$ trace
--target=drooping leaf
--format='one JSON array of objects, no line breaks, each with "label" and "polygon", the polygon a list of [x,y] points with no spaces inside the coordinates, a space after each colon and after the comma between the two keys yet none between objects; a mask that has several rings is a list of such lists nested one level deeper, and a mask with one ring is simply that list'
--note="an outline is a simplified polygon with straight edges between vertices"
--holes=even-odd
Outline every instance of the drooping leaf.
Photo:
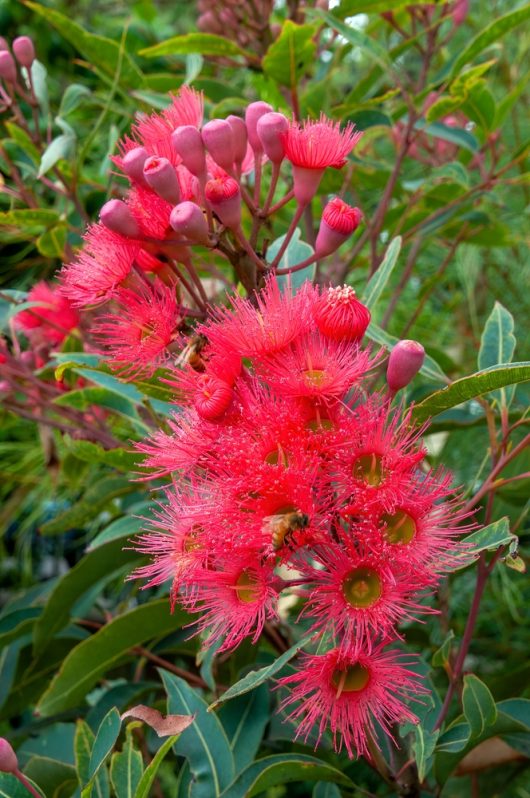
[{"label": "drooping leaf", "polygon": [[491,367],[455,381],[447,387],[428,396],[413,408],[413,419],[420,423],[449,409],[496,389],[530,380],[530,361],[525,361]]},{"label": "drooping leaf", "polygon": [[371,310],[374,308],[382,293],[388,281],[397,262],[401,248],[402,240],[399,236],[392,240],[387,249],[384,258],[376,272],[370,279],[366,286],[362,296],[362,302]]},{"label": "drooping leaf", "polygon": [[188,727],[194,720],[193,716],[169,714],[165,716],[156,709],[145,705],[138,705],[128,710],[121,716],[122,720],[126,718],[132,718],[143,722],[150,726],[157,734],[160,737],[164,737],[178,735]]},{"label": "drooping leaf", "polygon": [[227,737],[222,725],[216,715],[209,713],[207,705],[200,695],[183,680],[165,671],[161,671],[168,699],[168,711],[173,714],[194,715],[194,721],[181,735],[174,748],[175,753],[186,758],[193,777],[189,798],[217,798],[232,780],[234,776],[234,760]]},{"label": "drooping leaf", "polygon": [[494,723],[497,718],[497,709],[492,695],[488,687],[477,677],[471,673],[464,676],[464,685],[462,697],[462,701],[465,717],[469,725],[472,737],[478,737],[485,731],[486,727]]},{"label": "drooping leaf", "polygon": [[278,673],[311,639],[312,635],[307,635],[300,640],[269,665],[256,670],[252,670],[248,674],[233,685],[216,700],[208,708],[210,712],[219,705],[231,699],[244,694],[254,689],[268,680]]},{"label": "drooping leaf", "polygon": [[70,651],[59,670],[38,703],[37,710],[41,716],[48,716],[72,707],[82,701],[90,689],[97,683],[98,679],[124,657],[135,646],[142,645],[149,640],[168,634],[186,623],[187,617],[182,610],[177,610],[171,615],[167,599],[161,599],[138,607],[114,619]]},{"label": "drooping leaf", "polygon": [[221,798],[251,798],[262,793],[272,787],[299,781],[331,781],[354,790],[354,785],[345,774],[325,762],[315,757],[289,753],[269,756],[254,762],[241,772],[231,785],[221,794]]}]

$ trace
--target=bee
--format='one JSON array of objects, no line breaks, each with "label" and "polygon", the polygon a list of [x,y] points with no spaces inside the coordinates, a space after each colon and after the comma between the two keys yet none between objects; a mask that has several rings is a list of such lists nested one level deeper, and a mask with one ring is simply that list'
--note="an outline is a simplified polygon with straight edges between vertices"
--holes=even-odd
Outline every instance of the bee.
[{"label": "bee", "polygon": [[176,362],[177,367],[187,363],[194,371],[201,373],[205,371],[206,365],[204,360],[202,354],[208,343],[206,336],[200,333],[190,337],[187,344],[180,354]]},{"label": "bee", "polygon": [[289,512],[273,515],[267,517],[264,522],[264,529],[266,533],[271,535],[271,539],[274,550],[278,551],[284,546],[291,547],[294,543],[294,536],[296,532],[306,529],[309,525],[310,519],[308,515],[297,510]]}]

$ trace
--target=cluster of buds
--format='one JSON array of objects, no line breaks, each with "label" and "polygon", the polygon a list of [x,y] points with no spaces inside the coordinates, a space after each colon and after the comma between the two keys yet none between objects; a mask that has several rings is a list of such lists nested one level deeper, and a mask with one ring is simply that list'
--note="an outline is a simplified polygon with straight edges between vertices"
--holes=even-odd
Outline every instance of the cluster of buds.
[{"label": "cluster of buds", "polygon": [[197,28],[201,31],[212,34],[221,35],[234,41],[241,46],[260,56],[264,54],[272,40],[272,35],[269,21],[273,10],[273,0],[226,0],[221,4],[215,0],[197,0],[197,9],[199,13],[197,21]]},{"label": "cluster of buds", "polygon": [[4,38],[0,36],[0,110],[13,106],[17,94],[25,101],[30,102],[32,98],[28,96],[25,87],[25,81],[20,78],[20,68],[26,70],[27,83],[31,82],[31,67],[35,59],[35,47],[30,37],[20,36],[13,40],[10,51],[8,43]]},{"label": "cluster of buds", "polygon": [[[88,227],[82,252],[62,272],[62,292],[77,307],[107,306],[94,327],[95,337],[112,366],[128,377],[150,372],[167,361],[175,350],[182,347],[182,333],[189,331],[190,322],[205,316],[209,302],[198,274],[198,269],[218,274],[210,260],[202,258],[209,250],[229,261],[237,278],[250,293],[271,274],[282,274],[281,261],[302,215],[316,193],[326,167],[341,168],[361,136],[350,124],[343,128],[326,118],[300,123],[290,120],[263,101],[249,104],[243,117],[232,116],[203,123],[203,97],[185,86],[164,112],[142,117],[120,143],[120,155],[113,160],[131,184],[123,199],[111,199],[101,209],[99,222]],[[332,198],[323,210],[313,254],[303,262],[289,265],[288,271],[300,269],[335,252],[359,226],[362,212],[338,198]],[[296,205],[288,232],[272,263],[267,262],[265,249],[273,214],[293,200]],[[284,176],[293,186],[282,189],[279,179]],[[262,227],[267,235],[260,243]]]},{"label": "cluster of buds", "polygon": [[[378,725],[389,734],[393,723],[416,720],[405,700],[423,689],[412,667],[413,659],[397,651],[394,644],[403,639],[398,626],[431,611],[422,599],[459,561],[458,526],[464,517],[458,499],[452,495],[448,473],[430,470],[424,461],[426,453],[407,416],[391,409],[389,398],[367,390],[369,374],[380,358],[361,343],[371,315],[349,286],[319,289],[306,281],[296,294],[270,276],[263,290],[251,299],[233,298],[231,305],[197,327],[201,353],[186,367],[174,370],[172,381],[184,410],[170,420],[170,432],[160,430],[138,447],[156,476],[172,480],[149,528],[136,540],[136,548],[153,560],[133,573],[150,587],[172,580],[171,599],[198,616],[193,628],[202,633],[204,646],[218,645],[218,651],[231,651],[249,636],[255,644],[266,623],[278,620],[284,596],[295,602],[316,653],[305,653],[295,673],[280,680],[280,687],[288,687],[281,705],[297,725],[297,735],[305,739],[316,730],[318,740],[329,725],[338,751],[343,744],[350,756],[367,754],[367,741]],[[388,381],[391,395],[408,383],[423,363],[423,348],[412,341],[399,343],[389,360]]]}]

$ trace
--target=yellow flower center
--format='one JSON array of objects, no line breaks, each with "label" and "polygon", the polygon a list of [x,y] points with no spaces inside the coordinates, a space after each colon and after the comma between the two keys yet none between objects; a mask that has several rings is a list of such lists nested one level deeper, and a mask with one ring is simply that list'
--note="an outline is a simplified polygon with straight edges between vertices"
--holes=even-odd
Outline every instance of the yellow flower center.
[{"label": "yellow flower center", "polygon": [[359,456],[355,461],[353,465],[352,474],[354,478],[361,480],[373,487],[379,486],[383,480],[382,458],[378,455],[374,453],[370,453]]},{"label": "yellow flower center", "polygon": [[357,609],[364,609],[372,606],[380,599],[382,592],[382,587],[381,580],[377,572],[372,569],[366,567],[362,567],[349,572],[344,579],[342,585],[342,589],[344,597],[350,606]]},{"label": "yellow flower center", "polygon": [[415,536],[417,530],[415,521],[409,514],[402,510],[398,510],[391,514],[384,514],[381,519],[386,526],[384,534],[388,543],[395,545],[405,545],[411,542]]},{"label": "yellow flower center", "polygon": [[369,669],[357,663],[342,670],[336,669],[333,673],[331,679],[333,685],[337,690],[337,696],[347,692],[358,692],[364,689],[368,684],[370,677]]},{"label": "yellow flower center", "polygon": [[235,585],[235,587],[239,601],[243,603],[252,603],[257,600],[259,593],[259,581],[256,576],[245,569],[241,573],[237,579]]}]

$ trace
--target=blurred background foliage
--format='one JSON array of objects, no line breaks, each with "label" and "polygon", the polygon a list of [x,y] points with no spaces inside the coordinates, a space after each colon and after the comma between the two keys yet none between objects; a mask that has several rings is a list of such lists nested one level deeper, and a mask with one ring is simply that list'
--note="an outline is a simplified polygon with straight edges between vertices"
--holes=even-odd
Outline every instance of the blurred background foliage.
[{"label": "blurred background foliage", "polygon": [[[32,199],[32,216],[10,194],[0,193],[0,313],[9,332],[10,302],[39,278],[50,278],[79,245],[85,224],[123,183],[108,160],[136,115],[167,106],[167,94],[187,82],[205,92],[206,118],[240,112],[248,102],[262,98],[283,112],[353,121],[365,135],[344,172],[327,172],[321,194],[337,193],[362,209],[366,221],[353,243],[319,270],[320,281],[349,282],[361,292],[395,235],[404,238],[400,257],[373,311],[376,323],[391,336],[417,338],[452,381],[476,371],[486,323],[498,301],[517,340],[513,361],[530,360],[528,324],[530,272],[528,224],[530,116],[528,91],[529,6],[512,0],[471,1],[466,20],[456,26],[450,16],[438,27],[399,2],[349,0],[329,3],[276,2],[266,32],[250,32],[244,48],[228,25],[223,33],[232,45],[219,56],[219,43],[195,30],[201,12],[193,2],[108,2],[53,0],[39,4],[0,0],[0,31],[7,40],[25,33],[33,38],[41,65],[40,122],[58,157],[46,172],[53,185],[41,181],[43,153],[7,112],[0,119],[2,181],[8,186],[11,161]],[[271,662],[274,652],[270,639],[252,652],[249,647],[223,662],[196,661],[196,645],[157,602],[165,590],[141,592],[123,579],[140,556],[122,548],[139,527],[148,504],[147,484],[129,480],[135,459],[129,443],[147,435],[154,417],[168,415],[167,396],[156,382],[132,388],[81,357],[75,340],[68,340],[54,365],[73,363],[63,374],[70,405],[87,420],[94,406],[104,408],[106,425],[117,445],[109,448],[0,408],[0,604],[0,732],[17,743],[22,765],[48,795],[80,795],[83,741],[91,742],[108,710],[140,701],[164,708],[156,665],[169,661],[207,691],[234,680],[243,665]],[[528,652],[530,590],[526,578],[500,562],[488,583],[466,668],[480,674],[497,703],[516,696],[530,698]],[[529,712],[518,727],[497,732],[518,754],[487,770],[456,771],[469,749],[448,741],[433,762],[432,749],[424,754],[428,774],[420,795],[528,797]],[[481,485],[489,455],[488,421],[500,422],[500,403],[491,393],[438,415],[427,439],[432,464],[445,463],[470,495]],[[318,757],[353,781],[341,784],[329,769],[315,788],[302,779],[286,787],[279,778],[266,784],[268,798],[311,795],[315,798],[394,793],[366,764],[340,759],[328,745]],[[474,590],[475,570],[468,568],[451,579],[439,596],[443,615],[406,633],[428,666],[447,635],[462,636]],[[152,792],[124,792],[115,753],[93,779],[97,795],[214,795],[189,785],[200,757],[177,769],[169,757],[161,765]],[[296,756],[313,754],[312,747],[288,742],[289,734],[275,721],[268,723],[268,693],[225,712],[226,730],[241,711],[263,718],[259,740],[241,761],[250,767],[255,755],[285,754],[296,773]],[[105,624],[116,623],[113,652],[104,662],[89,648],[85,664],[94,674],[69,701],[66,684],[51,682],[66,658]],[[520,541],[519,557],[528,560],[530,478],[499,487],[489,521],[507,516]],[[515,446],[528,430],[529,383],[522,383],[504,406],[510,422],[521,421],[511,440]],[[157,745],[152,731],[134,728],[121,749],[150,759]],[[133,638],[118,623],[146,606],[153,608],[147,630]],[[443,697],[451,642],[430,674]],[[441,386],[422,376],[406,397],[417,402]],[[530,472],[528,448],[511,463],[504,477]],[[176,673],[180,694],[171,711],[179,711],[187,686]],[[271,239],[286,231],[287,212],[271,231]],[[290,66],[285,47],[294,47],[295,63]],[[235,789],[226,796],[263,794],[255,793]],[[77,389],[79,376],[92,393]]]}]

